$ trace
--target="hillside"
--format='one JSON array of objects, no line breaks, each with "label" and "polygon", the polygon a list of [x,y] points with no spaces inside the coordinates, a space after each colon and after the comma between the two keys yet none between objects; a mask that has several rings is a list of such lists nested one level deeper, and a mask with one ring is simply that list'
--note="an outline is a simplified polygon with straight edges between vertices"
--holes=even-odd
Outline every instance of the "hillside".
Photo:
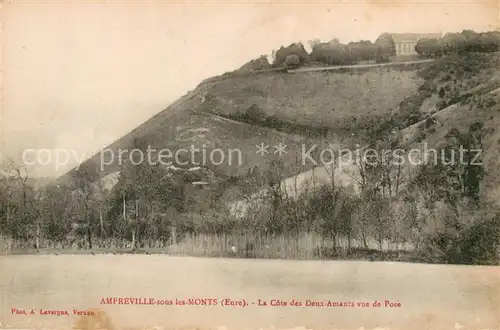
[{"label": "hillside", "polygon": [[[300,173],[301,180],[309,184],[312,173],[313,163],[301,163],[302,146],[318,145],[318,150],[330,145],[338,149],[370,144],[398,128],[402,137],[400,147],[409,147],[416,142],[422,143],[425,135],[420,127],[424,126],[434,134],[428,137],[429,145],[435,146],[453,128],[464,127],[456,118],[463,116],[466,122],[492,117],[485,109],[474,110],[474,117],[462,109],[461,102],[500,86],[497,54],[479,54],[471,56],[450,55],[434,62],[399,68],[378,67],[342,72],[305,72],[295,73],[277,72],[233,74],[204,81],[194,90],[107,148],[115,155],[114,163],[106,162],[101,176],[113,174],[117,181],[122,165],[117,164],[118,149],[132,150],[137,141],[154,149],[174,150],[204,147],[208,152],[219,147],[227,156],[222,164],[214,164],[209,160],[201,165],[209,175],[199,175],[192,179],[184,178],[186,182],[207,181],[214,190],[226,189],[219,185],[234,176],[244,179],[235,185],[245,184],[248,173],[256,169],[262,174],[268,172],[273,161],[282,164],[279,176],[289,186],[298,184],[294,176]],[[256,154],[257,148],[261,143],[272,146],[281,143],[287,146],[287,153],[279,156],[270,154],[264,156]],[[173,164],[173,168],[197,168],[200,164],[199,156],[195,161],[184,155],[182,164]],[[100,154],[81,165],[86,168],[100,166]],[[430,118],[446,124],[446,129],[429,128]],[[355,183],[354,167],[348,175],[342,174],[343,181]],[[227,157],[229,150],[238,150],[231,162]],[[171,172],[172,166],[162,166]],[[329,178],[325,177],[319,181],[328,182]]]},{"label": "hillside", "polygon": [[[225,150],[239,148],[244,162],[237,165],[222,164],[218,166],[207,164],[216,174],[223,176],[241,175],[256,166],[264,168],[269,161],[255,154],[257,145],[264,143],[271,145],[281,142],[287,146],[288,154],[281,157],[285,165],[285,176],[291,175],[302,170],[293,165],[301,150],[300,144],[326,143],[341,146],[358,144],[373,123],[395,111],[405,96],[415,93],[422,81],[414,71],[388,68],[372,68],[363,71],[342,73],[333,72],[287,73],[277,72],[231,77],[205,82],[158,114],[106,148],[115,152],[120,149],[132,149],[134,140],[140,140],[153,148],[177,150],[192,145],[197,147],[218,148]],[[81,166],[95,167],[101,162],[99,153]],[[105,165],[104,175],[120,170],[119,165]],[[251,116],[250,111],[257,112],[257,118]]]},{"label": "hillside", "polygon": [[[351,162],[343,168],[324,166],[284,179],[279,187],[264,189],[249,200],[241,199],[229,205],[234,215],[245,220],[272,217],[266,224],[283,221],[280,217],[286,218],[290,227],[309,226],[311,214],[327,222],[320,225],[321,230],[328,230],[330,235],[348,237],[349,251],[351,244],[362,244],[365,248],[370,246],[368,237],[378,240],[378,250],[383,250],[383,243],[412,242],[423,260],[453,263],[498,263],[500,225],[498,216],[500,207],[499,145],[500,141],[500,54],[468,53],[443,57],[416,73],[424,81],[415,94],[407,96],[395,112],[380,122],[366,148],[376,152],[400,150],[405,152],[406,160],[399,166],[390,155],[377,159],[375,164]],[[281,208],[275,193],[294,198],[283,203],[287,207]],[[349,237],[354,231],[358,241],[351,242]],[[352,200],[354,190],[359,196]],[[411,158],[409,151],[417,151]],[[340,258],[339,251],[332,254]],[[426,156],[431,161],[423,162]]]},{"label": "hillside", "polygon": [[293,74],[276,74],[256,75],[250,79],[241,77],[229,79],[199,87],[210,100],[198,111],[209,111],[225,116],[235,115],[246,110],[255,104],[267,116],[275,116],[279,119],[289,121],[297,125],[302,125],[319,128],[324,127],[337,131],[370,122],[371,117],[382,116],[396,108],[402,100],[401,96],[410,94],[416,91],[420,82],[414,72],[380,68],[375,68],[369,71],[357,73],[309,72]]},{"label": "hillside", "polygon": [[[230,149],[241,151],[241,159],[235,154],[230,165],[227,157],[222,164],[216,165],[208,161],[203,166],[212,171],[217,178],[224,180],[232,176],[243,176],[256,167],[264,173],[271,162],[279,160],[283,163],[281,177],[288,177],[312,169],[312,163],[299,164],[301,144],[323,146],[332,145],[338,148],[349,148],[370,143],[377,131],[398,128],[414,127],[404,130],[408,134],[418,127],[414,123],[436,114],[439,110],[498,84],[498,75],[495,75],[497,57],[490,55],[478,56],[489,61],[474,63],[467,59],[468,65],[465,69],[460,67],[459,60],[454,54],[436,63],[426,63],[404,68],[379,67],[343,72],[310,72],[294,73],[278,72],[234,74],[206,80],[195,89],[137,128],[108,147],[116,157],[113,164],[104,163],[103,176],[119,171],[118,150],[133,150],[134,142],[138,140],[154,149],[166,148],[172,151],[193,147],[204,148],[209,152],[215,148],[221,148],[227,155]],[[262,157],[256,154],[256,146],[261,144],[276,145],[280,142],[287,146],[287,154]],[[81,166],[100,167],[101,159],[99,153]],[[200,164],[199,158],[194,164],[186,157],[187,164],[175,166],[195,167]],[[441,87],[447,96],[439,97]]]},{"label": "hillside", "polygon": [[[428,62],[401,66],[352,67],[332,70],[284,70],[235,72],[204,81],[195,89],[60,179],[58,185],[48,187],[35,196],[23,194],[22,182],[17,182],[16,195],[20,198],[0,210],[5,214],[3,226],[17,245],[101,248],[157,248],[197,255],[229,255],[237,250],[240,256],[270,255],[297,258],[312,256],[316,258],[398,260],[453,263],[484,264],[498,263],[500,216],[498,201],[500,181],[498,168],[500,61],[499,52],[469,52],[451,53]],[[448,163],[430,164],[396,164],[388,151],[421,149],[435,148]],[[321,168],[330,158],[327,147],[338,157],[366,150],[378,152],[374,163],[356,157],[332,176]],[[451,152],[466,147],[465,162],[449,162]],[[472,163],[472,151],[482,150],[481,164]],[[304,152],[315,144],[317,148],[309,154],[320,164],[304,158]],[[0,187],[1,197],[10,196],[12,189]],[[140,162],[130,154],[140,151],[144,157]]]}]

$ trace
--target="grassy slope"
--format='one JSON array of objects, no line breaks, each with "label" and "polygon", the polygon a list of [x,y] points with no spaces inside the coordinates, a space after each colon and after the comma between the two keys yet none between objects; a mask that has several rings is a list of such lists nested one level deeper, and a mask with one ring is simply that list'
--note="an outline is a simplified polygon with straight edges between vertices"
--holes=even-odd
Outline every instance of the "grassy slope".
[{"label": "grassy slope", "polygon": [[[189,149],[192,145],[196,148],[201,149],[206,145],[207,155],[215,148],[223,149],[226,159],[221,165],[212,165],[208,159],[206,167],[222,177],[244,175],[247,170],[256,166],[264,166],[269,163],[272,157],[263,157],[256,154],[256,146],[262,143],[273,145],[281,142],[287,145],[290,150],[300,151],[300,137],[282,133],[266,128],[258,127],[231,121],[201,113],[193,113],[188,111],[171,116],[158,128],[138,135],[149,144],[152,149],[158,149],[167,148],[173,152],[180,149]],[[131,138],[127,136],[127,141],[119,141],[110,147],[111,150],[131,148]],[[289,153],[280,158],[286,163],[290,164],[296,159],[297,154]],[[116,163],[105,167],[105,174],[120,170],[120,166]],[[97,166],[100,162],[100,156],[98,155],[83,165],[88,166],[92,165]],[[229,152],[229,149],[241,151],[241,165],[237,153]],[[290,175],[294,173],[293,166],[288,166],[286,174]],[[229,165],[229,158],[227,158],[230,153],[233,161]],[[201,158],[196,158],[194,162],[201,162]],[[199,166],[193,163],[186,166]],[[216,161],[219,159],[217,155]]]},{"label": "grassy slope", "polygon": [[[415,92],[422,80],[412,71],[383,68],[373,68],[359,72],[345,73],[317,72],[294,74],[274,73],[210,80],[201,84],[193,91],[184,96],[166,109],[108,147],[110,150],[131,149],[133,138],[141,138],[156,148],[182,148],[192,144],[199,146],[205,144],[224,149],[231,148],[238,148],[242,151],[244,162],[243,166],[216,166],[211,169],[222,176],[243,174],[247,169],[257,165],[263,170],[272,158],[255,155],[256,145],[262,142],[272,145],[281,142],[287,145],[288,155],[281,158],[285,164],[285,175],[290,175],[306,169],[296,166],[298,154],[301,152],[300,143],[333,143],[342,144],[349,135],[342,130],[357,126],[355,122],[369,122],[380,116],[385,116],[393,111],[405,96]],[[326,125],[339,132],[325,141],[279,132],[269,128],[236,123],[215,118],[208,114],[230,114],[249,107],[254,104],[260,105],[269,115],[275,115],[292,123],[303,124],[311,126]],[[100,166],[100,155],[98,154],[81,166]],[[118,170],[119,166],[106,166],[105,174]],[[212,97],[210,102],[203,101],[203,96]]]},{"label": "grassy slope", "polygon": [[[456,56],[450,56],[436,62],[424,72],[428,81],[435,85],[433,90],[419,110],[422,114],[426,114],[434,119],[433,123],[425,119],[405,130],[404,138],[404,148],[415,148],[421,143],[427,143],[428,149],[442,147],[446,136],[452,129],[457,129],[462,132],[467,132],[470,125],[476,122],[484,123],[484,134],[482,155],[486,174],[483,193],[487,199],[500,205],[500,128],[500,70],[500,54],[471,54],[461,59]],[[460,101],[440,111],[435,110],[428,113],[429,108],[433,108],[442,100],[453,103],[448,95],[441,99],[437,94],[441,87],[451,91],[456,90]],[[466,97],[473,94],[472,98]]]},{"label": "grassy slope", "polygon": [[[254,166],[263,171],[272,158],[255,155],[255,146],[263,142],[271,145],[282,142],[288,146],[289,154],[281,158],[285,164],[284,175],[288,176],[310,169],[297,164],[301,143],[335,143],[340,147],[346,147],[352,138],[348,133],[350,129],[359,131],[368,128],[370,124],[395,114],[404,120],[412,113],[417,113],[421,119],[433,114],[444,128],[427,127],[426,137],[430,146],[437,144],[450,129],[466,127],[475,120],[482,118],[493,133],[488,135],[485,153],[491,176],[496,178],[495,158],[499,137],[496,129],[499,120],[495,109],[470,109],[469,105],[437,111],[442,104],[460,101],[468,94],[479,93],[499,84],[498,54],[475,54],[465,57],[449,56],[430,64],[420,65],[419,71],[401,70],[390,68],[373,68],[349,73],[327,72],[316,72],[289,74],[279,72],[244,76],[230,76],[205,81],[194,90],[109,147],[113,150],[131,147],[132,140],[136,137],[142,138],[155,148],[185,148],[192,144],[199,147],[204,144],[222,149],[237,148],[242,151],[243,164],[208,166],[221,179],[230,175],[241,175]],[[284,133],[265,127],[240,123],[219,118],[210,114],[228,115],[243,111],[255,104],[266,113],[287,121],[312,127],[325,126],[333,128],[336,133],[325,141]],[[426,124],[424,120],[405,131],[406,145],[411,145],[422,131],[419,127]],[[84,165],[99,164],[99,154]],[[119,170],[119,166],[110,166],[104,171],[108,173]],[[446,88],[446,94],[443,98],[438,95],[441,87]],[[490,190],[495,191],[494,184],[489,184]],[[405,104],[400,104],[404,99],[411,99]]]},{"label": "grassy slope", "polygon": [[[477,121],[484,123],[485,140],[483,154],[486,173],[484,194],[487,199],[498,203],[500,194],[500,173],[499,169],[500,149],[500,133],[498,129],[500,122],[500,93],[487,93],[493,89],[500,87],[499,54],[470,54],[462,56],[449,56],[441,59],[419,71],[418,75],[422,78],[422,84],[417,93],[407,95],[408,102],[404,102],[390,117],[395,123],[407,123],[410,116],[421,119],[418,122],[401,130],[402,140],[400,147],[407,150],[421,148],[421,143],[427,143],[428,149],[442,147],[447,133],[453,129],[457,129],[462,132],[467,132],[470,125]],[[294,184],[311,184],[314,174],[317,186],[330,181],[330,176],[326,173],[330,171],[328,167],[327,171],[303,172],[300,176],[287,178],[283,183],[289,190],[294,191]],[[345,167],[337,176],[339,180],[344,172],[351,172],[355,177],[357,172],[356,166]],[[357,184],[350,175],[344,176],[341,184]],[[441,87],[446,88],[448,94],[440,98],[438,94]],[[441,110],[437,109],[438,103],[444,103],[451,105]],[[437,121],[433,124],[429,124],[427,119],[431,117]],[[402,170],[407,174],[407,167]],[[381,138],[377,134],[374,138]],[[468,99],[469,94],[473,97]]]},{"label": "grassy slope", "polygon": [[457,129],[462,132],[467,132],[470,125],[476,122],[482,122],[484,125],[484,135],[482,155],[485,168],[486,176],[483,182],[484,186],[483,194],[488,200],[497,203],[500,207],[500,173],[499,169],[500,163],[500,92],[498,92],[480,96],[479,99],[494,99],[497,103],[487,107],[483,108],[468,104],[451,107],[437,113],[432,116],[436,121],[432,124],[427,124],[424,120],[414,127],[414,133],[408,142],[408,148],[416,148],[422,143],[426,143],[428,149],[434,148],[438,149],[444,145],[445,137],[452,129]]},{"label": "grassy slope", "polygon": [[[216,100],[208,106],[202,107],[199,111],[209,111],[223,115],[228,115],[243,111],[255,104],[268,115],[274,115],[281,119],[300,124],[316,127],[326,126],[340,131],[364,124],[369,124],[372,119],[379,116],[384,116],[396,109],[405,96],[415,93],[422,80],[412,71],[407,71],[390,68],[373,68],[359,72],[344,73],[332,72],[312,72],[291,74],[281,73],[257,75],[250,79],[242,77],[231,78],[200,86],[206,94],[211,96]],[[341,139],[343,134],[338,134],[336,138]]]}]

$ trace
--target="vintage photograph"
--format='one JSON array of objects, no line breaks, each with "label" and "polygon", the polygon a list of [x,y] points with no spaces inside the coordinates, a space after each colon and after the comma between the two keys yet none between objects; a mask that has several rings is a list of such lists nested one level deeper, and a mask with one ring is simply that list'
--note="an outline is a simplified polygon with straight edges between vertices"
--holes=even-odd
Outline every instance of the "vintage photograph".
[{"label": "vintage photograph", "polygon": [[328,330],[500,330],[500,3],[496,1],[186,1],[11,1],[1,2],[0,223],[0,330],[147,330]]}]

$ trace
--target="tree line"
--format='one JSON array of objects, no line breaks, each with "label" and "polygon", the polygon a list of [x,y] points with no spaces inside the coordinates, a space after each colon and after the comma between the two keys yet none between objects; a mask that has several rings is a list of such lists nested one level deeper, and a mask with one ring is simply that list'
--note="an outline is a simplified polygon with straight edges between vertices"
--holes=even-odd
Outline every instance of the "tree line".
[{"label": "tree line", "polygon": [[[270,64],[266,56],[262,56],[245,64],[242,68],[254,70],[266,70],[276,67],[282,67],[293,68],[316,63],[330,65],[351,65],[366,61],[372,61],[376,63],[389,62],[391,57],[396,55],[395,41],[390,33],[383,33],[373,42],[365,40],[343,44],[337,38],[327,42],[322,42],[316,39],[308,42],[312,50],[309,54],[302,43],[293,43],[286,47],[282,46],[272,54],[273,60]],[[459,33],[448,33],[439,39],[431,39],[425,38],[418,41],[414,49],[418,55],[425,58],[434,58],[454,53],[475,52],[494,52],[500,50],[500,32],[495,31],[489,32],[477,33],[471,30],[465,30]]]},{"label": "tree line", "polygon": [[[342,254],[365,250],[411,250],[414,260],[430,262],[488,264],[498,262],[499,223],[500,219],[498,209],[483,202],[481,192],[484,170],[481,165],[462,163],[423,165],[411,170],[386,159],[380,159],[376,163],[356,162],[353,179],[360,188],[359,195],[337,184],[333,174],[329,185],[309,189],[295,199],[279,184],[283,179],[283,164],[275,160],[267,170],[252,169],[246,176],[229,179],[201,199],[185,191],[190,182],[184,174],[174,175],[168,169],[156,166],[124,164],[120,172],[118,181],[111,190],[104,189],[99,172],[83,167],[74,172],[71,183],[63,186],[51,185],[37,192],[25,184],[26,177],[21,174],[0,180],[0,236],[10,240],[12,247],[25,248],[102,249],[125,248],[129,249],[164,248],[182,242],[185,238],[206,235],[214,237],[245,237],[247,249],[253,250],[263,238],[283,237],[286,242],[294,242],[307,232],[333,244],[316,247],[316,253],[324,257],[335,258]],[[454,130],[447,135],[447,144],[442,153],[450,159],[452,150],[460,145],[476,149],[482,147],[482,125],[474,124],[465,132]],[[224,192],[230,187],[236,187],[240,198],[247,199],[251,210],[241,218],[232,213]],[[397,140],[386,142],[374,139],[371,148],[382,150],[397,144]],[[248,198],[257,189],[264,189],[263,199]]]},{"label": "tree line", "polygon": [[422,56],[432,58],[454,53],[477,52],[495,52],[500,50],[500,32],[491,32],[477,33],[471,30],[465,30],[460,33],[448,33],[439,39],[423,39],[418,42],[415,49],[418,54]]},{"label": "tree line", "polygon": [[347,44],[343,44],[336,39],[323,43],[317,40],[310,41],[310,45],[312,49],[310,55],[305,49],[302,43],[295,43],[285,47],[280,47],[274,54],[273,66],[282,66],[295,67],[314,62],[330,65],[345,65],[358,63],[362,61],[374,61],[378,63],[388,62],[391,56],[396,55],[396,50],[394,41],[390,34],[384,33],[378,37],[374,43],[370,41],[364,40],[357,42],[351,42]]}]

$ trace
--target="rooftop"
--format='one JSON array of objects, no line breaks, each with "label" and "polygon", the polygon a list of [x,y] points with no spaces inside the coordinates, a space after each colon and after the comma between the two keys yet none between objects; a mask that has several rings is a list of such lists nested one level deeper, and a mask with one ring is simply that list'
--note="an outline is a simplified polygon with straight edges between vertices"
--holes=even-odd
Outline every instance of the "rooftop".
[{"label": "rooftop", "polygon": [[442,37],[441,33],[390,33],[395,42],[412,41],[417,41],[425,38],[428,39],[438,39]]}]

